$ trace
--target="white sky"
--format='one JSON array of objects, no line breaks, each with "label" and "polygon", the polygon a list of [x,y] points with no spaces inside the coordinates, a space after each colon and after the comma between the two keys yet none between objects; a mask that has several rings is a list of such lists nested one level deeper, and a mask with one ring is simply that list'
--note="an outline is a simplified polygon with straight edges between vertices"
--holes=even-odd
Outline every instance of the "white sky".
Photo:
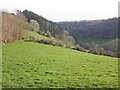
[{"label": "white sky", "polygon": [[101,19],[105,19],[114,17],[118,17],[118,1],[120,0],[0,0],[0,9],[4,10],[5,9],[9,10],[7,11],[20,10],[24,10],[26,9],[34,12],[44,17],[49,20],[51,20],[55,22],[60,21],[73,21],[78,20],[76,21],[83,20],[88,20]]}]

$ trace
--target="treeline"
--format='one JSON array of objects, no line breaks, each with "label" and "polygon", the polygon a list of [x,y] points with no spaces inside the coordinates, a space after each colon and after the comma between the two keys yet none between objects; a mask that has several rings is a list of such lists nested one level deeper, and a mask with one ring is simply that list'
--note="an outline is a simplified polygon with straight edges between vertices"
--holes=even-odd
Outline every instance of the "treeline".
[{"label": "treeline", "polygon": [[25,11],[22,12],[18,10],[17,9],[16,14],[7,12],[4,12],[3,10],[2,15],[2,26],[1,24],[2,32],[2,36],[3,36],[1,40],[2,40],[3,44],[10,43],[14,42],[14,41],[23,39],[27,37],[28,36],[28,32],[26,31],[30,30],[34,31],[38,33],[47,37],[52,37],[62,40],[66,46],[69,46],[74,44],[75,42],[74,38],[72,37],[68,31],[66,31],[61,27],[55,23],[44,18],[43,17],[36,14],[30,11],[25,10]]},{"label": "treeline", "polygon": [[[60,39],[61,38],[63,33],[64,33],[61,27],[58,27],[57,24],[53,23],[53,22],[46,19],[41,16],[36,14],[33,12],[26,10],[24,10],[23,13],[27,18],[27,19],[30,23],[30,19],[31,21],[32,19],[37,21],[38,22],[40,26],[40,30],[44,32],[47,33],[47,31],[50,31],[51,35],[55,37]],[[42,33],[40,31],[38,32]]]},{"label": "treeline", "polygon": [[109,56],[114,57],[120,57],[120,52],[118,50],[117,52],[115,51],[116,52],[109,50],[107,50],[101,47],[97,46],[92,46],[91,48],[87,49],[82,48],[79,44],[77,45],[75,45],[75,47],[73,49],[80,51],[94,54],[99,55]]},{"label": "treeline", "polygon": [[101,20],[85,21],[81,21],[65,22],[58,22],[60,23],[58,24],[62,26],[72,34],[73,37],[74,35],[74,38],[78,40],[78,39],[82,40],[81,39],[91,38],[104,39],[114,39],[118,37],[118,19],[116,18],[110,18],[112,19]]},{"label": "treeline", "polygon": [[110,18],[112,19],[100,20],[96,20],[86,21],[88,20],[81,21],[65,22],[59,22],[58,24],[71,33],[71,34],[75,39],[77,44],[78,44],[82,47],[89,50],[90,53],[92,53],[100,55],[105,55],[118,57],[119,53],[120,53],[118,49],[119,49],[118,47],[119,41],[118,34],[119,36],[118,32],[120,24],[119,26],[118,23],[118,18]]},{"label": "treeline", "polygon": [[21,12],[17,12],[16,15],[12,13],[4,12],[2,12],[2,40],[3,44],[10,43],[11,43],[17,40],[24,39],[26,37],[27,31],[25,31],[29,29],[29,26],[26,18]]},{"label": "treeline", "polygon": [[57,24],[57,23],[50,21],[39,15],[34,13],[35,12],[27,11],[29,10],[24,10],[23,13],[27,18],[28,22],[31,22],[31,20],[33,24],[33,22],[37,24],[38,22],[39,26],[37,25],[39,28],[39,30],[37,30],[37,33],[41,34],[45,36],[49,36],[48,37],[52,36],[58,39],[65,41],[65,43],[69,43],[70,45],[70,43],[74,44],[75,42],[74,38],[72,37],[68,31],[65,31],[65,29]]}]

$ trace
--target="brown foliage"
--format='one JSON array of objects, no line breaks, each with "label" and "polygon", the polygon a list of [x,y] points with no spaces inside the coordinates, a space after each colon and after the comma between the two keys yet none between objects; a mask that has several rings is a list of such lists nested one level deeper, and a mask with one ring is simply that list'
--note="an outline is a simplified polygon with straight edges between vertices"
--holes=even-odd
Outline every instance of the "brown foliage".
[{"label": "brown foliage", "polygon": [[13,42],[17,40],[23,39],[26,35],[26,31],[28,28],[28,24],[26,19],[22,13],[20,12],[19,12],[15,15],[14,15],[10,13],[2,12],[2,34],[3,38],[2,36],[2,42],[5,43],[9,43]]}]

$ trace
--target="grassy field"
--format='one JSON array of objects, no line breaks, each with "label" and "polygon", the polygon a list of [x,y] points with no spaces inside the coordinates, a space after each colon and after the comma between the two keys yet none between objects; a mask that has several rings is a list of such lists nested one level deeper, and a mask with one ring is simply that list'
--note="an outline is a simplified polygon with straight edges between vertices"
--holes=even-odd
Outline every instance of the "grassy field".
[{"label": "grassy field", "polygon": [[55,42],[56,42],[55,38],[51,37],[50,38],[39,34],[33,31],[29,31],[28,29],[28,37],[25,39],[30,39],[30,37],[32,37],[36,40],[42,39],[47,40],[51,40]]},{"label": "grassy field", "polygon": [[28,31],[28,36],[34,37],[36,39],[50,39],[37,33],[33,31]]},{"label": "grassy field", "polygon": [[3,46],[3,87],[35,87],[46,88],[61,87],[65,88],[72,87],[78,88],[76,87],[85,88],[83,87],[93,88],[105,88],[103,87],[110,88],[117,88],[118,86],[118,59],[116,58],[109,57],[103,56],[99,56],[82,52],[77,51],[60,47],[51,46],[47,45],[30,42],[16,42],[16,43]]}]

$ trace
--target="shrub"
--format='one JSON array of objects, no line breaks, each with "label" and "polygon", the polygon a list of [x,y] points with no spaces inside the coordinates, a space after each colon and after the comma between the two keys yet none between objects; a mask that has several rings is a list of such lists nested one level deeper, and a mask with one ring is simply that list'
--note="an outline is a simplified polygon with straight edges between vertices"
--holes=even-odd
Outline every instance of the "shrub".
[{"label": "shrub", "polygon": [[82,49],[79,44],[74,46],[76,47],[73,49],[81,51]]},{"label": "shrub", "polygon": [[91,53],[99,55],[99,51],[98,51],[97,47],[92,47],[94,48],[90,48],[89,52],[91,52]]},{"label": "shrub", "polygon": [[39,29],[39,25],[37,21],[32,19],[31,21],[30,19],[30,25],[33,31],[34,31],[38,32],[40,28]]}]

